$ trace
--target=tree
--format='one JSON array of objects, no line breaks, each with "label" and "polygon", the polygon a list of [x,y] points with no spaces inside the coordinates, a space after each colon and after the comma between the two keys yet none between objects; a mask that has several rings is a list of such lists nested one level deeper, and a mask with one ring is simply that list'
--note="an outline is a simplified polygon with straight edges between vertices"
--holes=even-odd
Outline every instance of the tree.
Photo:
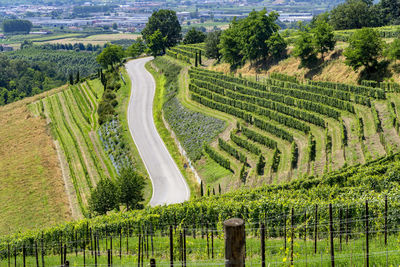
[{"label": "tree", "polygon": [[71,72],[69,75],[69,81],[70,85],[73,85],[74,83],[73,75]]},{"label": "tree", "polygon": [[204,195],[203,181],[201,179],[200,190],[200,194],[202,198]]},{"label": "tree", "polygon": [[186,34],[183,40],[183,43],[186,44],[192,44],[204,42],[206,35],[202,32],[193,27],[186,33]]},{"label": "tree", "polygon": [[119,199],[120,203],[125,205],[127,210],[134,209],[140,209],[144,207],[140,202],[144,201],[143,192],[145,181],[143,177],[137,173],[135,171],[131,166],[123,168],[120,172],[120,174],[117,179],[117,184],[119,195]]},{"label": "tree", "polygon": [[145,43],[144,43],[142,38],[139,37],[132,45],[127,48],[127,55],[134,58],[140,56],[145,51],[146,47]]},{"label": "tree", "polygon": [[195,67],[198,67],[198,54],[196,51],[195,56]]},{"label": "tree", "polygon": [[383,48],[383,42],[380,36],[378,31],[370,28],[364,28],[356,31],[350,38],[349,45],[345,50],[344,53],[345,58],[345,64],[351,66],[354,70],[358,70],[361,67],[365,67],[365,71],[369,73],[374,70],[375,70],[378,64],[378,58],[381,56]]},{"label": "tree", "polygon": [[109,65],[113,67],[115,63],[120,63],[123,58],[125,53],[121,46],[117,45],[113,45],[111,44],[104,48],[103,50],[96,58],[98,62],[103,68],[107,69]]},{"label": "tree", "polygon": [[330,26],[327,22],[322,19],[320,19],[315,22],[315,26],[312,30],[315,48],[321,55],[322,60],[324,60],[324,55],[325,53],[334,49],[336,42],[334,38],[334,34],[332,26]]},{"label": "tree", "polygon": [[300,58],[301,61],[299,66],[300,68],[305,67],[309,67],[316,63],[317,59],[316,52],[315,50],[313,37],[310,33],[308,29],[307,28],[302,30],[301,30],[295,42],[294,50],[293,51],[293,55]]},{"label": "tree", "polygon": [[[272,45],[278,40],[283,42],[283,38],[278,38],[279,27],[276,22],[278,14],[274,12],[267,14],[265,9],[259,12],[253,11],[246,18],[239,20],[234,19],[231,23],[228,29],[221,34],[220,42],[219,46],[223,59],[235,67],[243,63],[247,60],[253,61],[260,60],[265,60],[271,56],[271,51]],[[274,50],[274,55],[279,54]],[[275,40],[269,40],[272,36]]]},{"label": "tree", "polygon": [[371,10],[372,6],[371,1],[355,0],[348,0],[344,3],[339,5],[330,12],[330,23],[334,28],[335,30],[352,29],[356,29],[364,27],[371,27],[378,26],[377,23],[379,15],[376,12],[372,13]]},{"label": "tree", "polygon": [[117,188],[115,184],[109,179],[105,178],[101,178],[96,187],[96,188],[92,190],[89,200],[89,207],[92,213],[100,215],[103,215],[112,210],[118,208],[118,199]]},{"label": "tree", "polygon": [[142,31],[142,35],[147,44],[149,44],[152,37],[156,31],[159,31],[162,39],[166,38],[162,43],[164,48],[161,50],[165,52],[165,48],[171,47],[176,45],[182,38],[181,33],[181,28],[175,11],[162,9],[161,10],[155,11],[150,17],[145,27]]},{"label": "tree", "polygon": [[388,45],[384,52],[385,56],[392,61],[396,61],[396,60],[400,59],[400,39],[396,38],[393,42]]},{"label": "tree", "polygon": [[234,18],[228,28],[221,34],[219,46],[221,55],[224,60],[232,66],[235,67],[241,64],[243,59],[243,55],[241,53],[241,41],[239,36],[240,34],[239,25],[238,27],[239,22]]},{"label": "tree", "polygon": [[215,31],[207,34],[207,36],[205,40],[205,45],[206,55],[208,58],[212,58],[218,60],[220,59],[221,55],[220,51],[219,50],[219,45],[220,41],[221,31]]},{"label": "tree", "polygon": [[256,165],[257,174],[259,175],[263,175],[264,174],[264,170],[265,166],[266,165],[264,156],[260,154],[259,159]]},{"label": "tree", "polygon": [[9,19],[5,20],[4,19],[2,26],[4,33],[12,33],[19,32],[28,34],[30,31],[33,25],[32,24],[29,20]]},{"label": "tree", "polygon": [[118,24],[117,23],[113,23],[112,26],[113,30],[117,30],[118,28]]},{"label": "tree", "polygon": [[379,10],[382,20],[382,24],[386,25],[389,24],[399,25],[400,23],[400,1],[396,0],[381,0],[377,6],[377,10]]},{"label": "tree", "polygon": [[79,83],[80,81],[80,74],[78,69],[76,76],[76,83]]},{"label": "tree", "polygon": [[273,60],[277,60],[280,59],[286,55],[286,52],[287,44],[283,37],[277,32],[273,34],[272,35],[267,41],[266,39],[266,43],[270,52],[270,55]]},{"label": "tree", "polygon": [[162,54],[165,49],[167,40],[167,37],[163,37],[160,31],[158,30],[148,37],[147,41],[147,45],[153,56],[157,56]]}]

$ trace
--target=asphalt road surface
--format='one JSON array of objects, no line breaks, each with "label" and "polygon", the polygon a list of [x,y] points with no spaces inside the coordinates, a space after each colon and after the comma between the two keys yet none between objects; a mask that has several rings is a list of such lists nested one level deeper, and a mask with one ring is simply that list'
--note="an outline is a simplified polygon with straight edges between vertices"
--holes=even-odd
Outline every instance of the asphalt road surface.
[{"label": "asphalt road surface", "polygon": [[153,77],[145,68],[145,64],[153,58],[149,57],[130,61],[125,65],[132,82],[131,95],[128,110],[128,123],[131,134],[151,179],[153,187],[153,194],[149,204],[152,206],[185,202],[189,199],[190,193],[189,188],[183,176],[171,156],[156,129],[153,118],[153,102],[155,91],[155,82]]}]

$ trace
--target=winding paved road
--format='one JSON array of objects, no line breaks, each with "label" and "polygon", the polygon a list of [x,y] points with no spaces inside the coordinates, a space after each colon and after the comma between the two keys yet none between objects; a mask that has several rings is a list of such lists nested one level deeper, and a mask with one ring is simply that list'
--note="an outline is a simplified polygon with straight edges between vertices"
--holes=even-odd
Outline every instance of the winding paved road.
[{"label": "winding paved road", "polygon": [[125,65],[132,82],[131,95],[128,110],[128,123],[131,134],[151,179],[153,187],[153,194],[149,204],[152,206],[185,202],[189,199],[190,193],[188,186],[185,180],[171,156],[156,129],[153,119],[153,102],[155,91],[155,82],[153,77],[145,68],[145,64],[153,58],[149,57],[130,61]]}]

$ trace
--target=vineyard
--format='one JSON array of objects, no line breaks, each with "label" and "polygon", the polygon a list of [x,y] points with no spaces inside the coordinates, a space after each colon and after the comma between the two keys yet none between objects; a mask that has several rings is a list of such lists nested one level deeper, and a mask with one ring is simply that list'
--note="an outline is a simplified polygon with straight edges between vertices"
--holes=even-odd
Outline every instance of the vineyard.
[{"label": "vineyard", "polygon": [[205,54],[205,44],[203,43],[198,43],[200,44],[179,45],[178,46],[169,48],[166,52],[167,55],[174,58],[185,62],[190,64],[195,61],[196,57],[199,57],[199,64],[201,64],[202,59]]},{"label": "vineyard", "polygon": [[64,153],[65,159],[68,163],[68,173],[70,181],[72,181],[73,188],[70,193],[74,195],[74,199],[76,199],[75,208],[79,213],[86,215],[87,209],[88,199],[90,195],[90,191],[96,184],[99,179],[103,177],[112,179],[116,177],[116,171],[109,158],[105,153],[101,142],[99,136],[96,132],[98,128],[97,117],[97,111],[98,99],[102,93],[97,87],[92,86],[93,81],[88,81],[77,85],[71,86],[66,90],[35,102],[31,104],[31,110],[38,116],[44,116],[51,121],[51,127],[53,135],[58,142]]},{"label": "vineyard", "polygon": [[280,266],[286,266],[292,263],[298,266],[318,265],[331,266],[332,256],[337,265],[368,265],[366,261],[372,266],[392,265],[398,262],[398,224],[400,219],[398,177],[400,154],[393,155],[361,166],[350,167],[318,177],[300,178],[292,182],[266,186],[257,189],[236,191],[227,194],[207,196],[183,203],[168,206],[148,207],[143,210],[112,214],[65,224],[57,227],[4,237],[0,240],[0,256],[4,265],[15,260],[20,265],[25,261],[29,266],[38,262],[41,266],[58,264],[64,260],[69,260],[72,265],[90,264],[96,266],[111,261],[115,264],[147,264],[150,258],[155,258],[159,266],[169,265],[172,258],[174,266],[221,265],[224,261],[224,232],[221,223],[228,218],[237,217],[243,218],[246,223],[246,264],[259,267],[265,250],[265,264]]},{"label": "vineyard", "polygon": [[320,175],[329,171],[338,169],[344,166],[362,163],[399,151],[400,143],[398,125],[397,108],[400,103],[394,98],[395,86],[388,83],[373,86],[343,84],[308,80],[301,82],[293,77],[282,74],[274,73],[267,77],[260,77],[256,80],[245,79],[239,76],[228,75],[200,68],[189,69],[190,81],[189,88],[191,99],[205,107],[230,115],[237,125],[225,140],[220,140],[213,150],[213,159],[223,167],[229,167],[239,178],[239,170],[243,163],[246,175],[240,179],[245,182],[247,176],[251,178],[257,176],[256,171],[261,153],[266,159],[265,171],[260,170],[265,182],[285,181],[305,175]]}]

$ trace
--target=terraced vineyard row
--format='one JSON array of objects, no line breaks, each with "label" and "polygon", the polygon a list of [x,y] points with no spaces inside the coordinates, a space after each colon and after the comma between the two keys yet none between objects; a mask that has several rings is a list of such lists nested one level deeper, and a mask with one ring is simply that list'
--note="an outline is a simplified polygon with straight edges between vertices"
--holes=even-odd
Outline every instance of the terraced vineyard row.
[{"label": "terraced vineyard row", "polygon": [[181,45],[174,47],[169,48],[166,52],[167,55],[177,59],[181,60],[190,64],[195,59],[196,55],[196,54],[200,56],[201,57],[205,55],[205,45],[202,43],[199,44]]},{"label": "terraced vineyard row", "polygon": [[[190,78],[189,90],[193,101],[207,107],[233,116],[239,126],[230,133],[230,140],[219,140],[219,146],[214,148],[214,152],[220,154],[219,157],[229,159],[231,169],[238,173],[240,164],[244,162],[252,169],[256,169],[260,154],[264,155],[267,160],[264,176],[269,177],[269,181],[287,179],[295,174],[319,174],[341,167],[345,164],[363,163],[400,149],[400,139],[398,133],[397,103],[390,101],[391,97],[382,89],[373,87],[310,81],[302,83],[293,77],[276,74],[258,81],[254,81],[199,68],[193,68],[189,70]],[[390,115],[390,123],[385,123],[386,113]],[[249,171],[249,176],[255,173]]]},{"label": "terraced vineyard row", "polygon": [[77,86],[72,86],[68,89],[39,101],[32,104],[36,114],[46,116],[51,122],[51,128],[53,133],[64,153],[65,158],[68,163],[68,172],[74,188],[80,211],[85,214],[90,191],[96,184],[99,179],[103,177],[110,177],[114,178],[116,175],[115,170],[108,158],[105,154],[98,136],[96,133],[98,127],[97,118],[97,94],[88,83],[84,83]]}]

